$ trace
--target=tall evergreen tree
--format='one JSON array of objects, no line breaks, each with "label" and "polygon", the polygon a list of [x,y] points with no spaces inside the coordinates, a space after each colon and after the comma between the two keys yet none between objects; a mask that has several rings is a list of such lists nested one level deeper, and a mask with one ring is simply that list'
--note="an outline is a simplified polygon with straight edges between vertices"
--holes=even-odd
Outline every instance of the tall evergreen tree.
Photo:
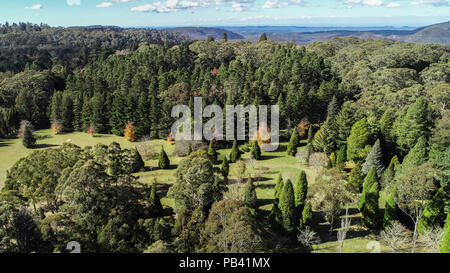
[{"label": "tall evergreen tree", "polygon": [[259,42],[267,41],[267,37],[266,33],[263,33],[260,37]]},{"label": "tall evergreen tree", "polygon": [[395,175],[395,179],[397,180],[409,173],[413,169],[425,163],[428,159],[428,149],[429,149],[427,141],[425,137],[421,137],[417,142],[415,146],[409,152],[403,160],[403,161]]},{"label": "tall evergreen tree", "polygon": [[160,169],[168,169],[170,166],[170,162],[169,158],[166,153],[163,147],[161,147],[161,150],[158,159],[158,165]]},{"label": "tall evergreen tree", "polygon": [[237,141],[235,140],[234,140],[230,156],[230,160],[232,163],[236,163],[241,157],[241,153],[238,147]]},{"label": "tall evergreen tree", "polygon": [[428,230],[434,229],[436,227],[443,226],[445,223],[445,201],[447,198],[446,194],[443,188],[440,188],[436,194],[428,203],[423,212],[418,224],[418,232],[424,234]]},{"label": "tall evergreen tree", "polygon": [[208,154],[213,162],[215,163],[217,161],[217,157],[218,155],[215,147],[214,140],[211,140],[209,146],[208,150]]},{"label": "tall evergreen tree", "polygon": [[162,216],[163,210],[163,208],[159,197],[156,190],[156,184],[152,185],[151,190],[149,201],[149,207],[150,213],[152,216],[153,217],[157,217]]},{"label": "tall evergreen tree", "polygon": [[274,199],[279,201],[281,194],[282,190],[284,186],[283,180],[281,174],[278,174],[277,178],[275,182],[274,197]]},{"label": "tall evergreen tree", "polygon": [[287,180],[284,184],[282,192],[279,203],[279,208],[281,212],[282,220],[281,226],[283,227],[286,232],[290,233],[294,231],[296,227],[296,216],[295,199],[293,186],[291,181]]},{"label": "tall evergreen tree", "polygon": [[28,149],[33,147],[35,145],[36,141],[36,140],[32,132],[30,127],[26,125],[25,125],[23,130],[23,134],[22,141],[24,147],[28,148]]},{"label": "tall evergreen tree", "polygon": [[371,150],[367,156],[365,162],[362,167],[362,172],[365,176],[373,166],[374,167],[375,167],[378,177],[380,177],[384,170],[383,157],[383,155],[380,140],[378,139],[375,143],[371,149]]},{"label": "tall evergreen tree", "polygon": [[252,179],[250,175],[245,186],[244,200],[245,204],[249,207],[255,209],[257,208],[257,198],[256,189],[255,187]]},{"label": "tall evergreen tree", "polygon": [[370,151],[370,147],[369,143],[371,135],[367,122],[366,117],[355,123],[352,127],[350,135],[347,141],[347,159],[356,162],[361,160],[365,158]]},{"label": "tall evergreen tree", "polygon": [[295,205],[297,209],[301,209],[299,211],[300,213],[305,203],[308,191],[308,185],[306,173],[305,171],[301,171],[296,181],[294,189],[295,191]]},{"label": "tall evergreen tree", "polygon": [[74,116],[74,107],[72,98],[68,93],[64,93],[63,97],[62,98],[62,107],[61,118],[60,120],[63,126],[65,131],[71,131],[73,130]]},{"label": "tall evergreen tree", "polygon": [[383,222],[383,227],[386,228],[390,226],[394,222],[392,221],[398,220],[398,215],[399,209],[395,200],[396,200],[396,190],[394,189],[389,195],[386,201],[385,206]]},{"label": "tall evergreen tree", "polygon": [[388,188],[393,185],[394,185],[394,180],[396,171],[398,167],[399,161],[397,156],[394,156],[391,160],[389,165],[387,169],[383,172],[381,179],[383,189],[384,188]]},{"label": "tall evergreen tree", "polygon": [[343,170],[345,166],[346,160],[346,151],[347,149],[345,145],[342,145],[337,155],[336,162],[336,167],[341,170]]},{"label": "tall evergreen tree", "polygon": [[299,228],[302,228],[306,226],[311,226],[312,224],[312,220],[313,216],[311,204],[308,202],[307,202],[304,207],[302,212],[301,223],[302,226]]},{"label": "tall evergreen tree", "polygon": [[371,229],[375,229],[378,228],[379,222],[379,207],[378,203],[379,197],[379,184],[377,180],[377,176],[375,167],[372,167],[365,179],[363,185],[363,191],[360,200],[358,204],[358,208],[362,214],[362,221],[365,226]]},{"label": "tall evergreen tree", "polygon": [[356,110],[354,106],[354,102],[349,101],[344,103],[336,118],[337,138],[337,147],[341,147],[347,144],[347,140],[350,134],[352,126],[356,122],[355,118],[355,114]]},{"label": "tall evergreen tree", "polygon": [[351,190],[356,193],[361,193],[363,189],[363,186],[364,176],[362,173],[362,166],[361,162],[358,162],[354,168],[352,170],[349,175],[348,181],[348,185]]},{"label": "tall evergreen tree", "polygon": [[428,110],[428,105],[426,101],[423,97],[419,97],[414,104],[409,107],[405,116],[401,118],[397,128],[394,128],[397,138],[397,144],[403,151],[407,151],[414,147],[419,139],[422,137],[428,137],[429,133]]},{"label": "tall evergreen tree", "polygon": [[221,168],[221,172],[224,178],[225,182],[228,182],[229,170],[229,164],[226,156],[225,156],[222,162]]},{"label": "tall evergreen tree", "polygon": [[259,160],[261,159],[261,150],[259,146],[258,141],[254,140],[256,141],[252,141],[252,144],[250,152],[251,152],[251,155],[254,159]]},{"label": "tall evergreen tree", "polygon": [[297,150],[299,142],[299,136],[297,127],[296,126],[293,130],[290,140],[288,144],[287,150],[287,154],[290,156],[294,156],[297,154]]}]

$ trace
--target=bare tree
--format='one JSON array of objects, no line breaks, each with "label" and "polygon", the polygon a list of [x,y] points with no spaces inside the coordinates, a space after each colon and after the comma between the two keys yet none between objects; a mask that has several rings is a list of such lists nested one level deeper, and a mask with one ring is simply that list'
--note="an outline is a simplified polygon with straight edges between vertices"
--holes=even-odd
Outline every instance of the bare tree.
[{"label": "bare tree", "polygon": [[423,236],[426,250],[431,253],[439,253],[440,251],[441,244],[444,233],[444,230],[440,227],[436,227],[438,228],[426,230]]},{"label": "bare tree", "polygon": [[344,216],[341,220],[341,228],[338,230],[337,235],[338,240],[339,244],[339,253],[342,253],[343,251],[344,246],[344,242],[346,238],[348,232],[351,226],[351,219],[348,214],[348,207],[346,210],[345,218]]},{"label": "bare tree", "polygon": [[303,229],[299,229],[299,233],[297,237],[297,239],[305,248],[308,252],[312,252],[314,248],[314,244],[315,246],[321,242],[319,237],[318,237],[316,232],[312,230],[309,226],[307,226]]},{"label": "bare tree", "polygon": [[417,226],[427,203],[433,196],[437,189],[435,183],[436,170],[432,167],[431,163],[426,163],[413,169],[407,174],[400,178],[397,183],[397,203],[400,209],[411,218],[414,224],[413,243],[411,253],[415,252],[418,235]]},{"label": "bare tree", "polygon": [[410,238],[407,229],[397,221],[393,221],[392,224],[383,231],[380,234],[382,242],[390,247],[392,251],[392,253],[395,253],[401,251],[406,248],[409,244],[410,242]]}]

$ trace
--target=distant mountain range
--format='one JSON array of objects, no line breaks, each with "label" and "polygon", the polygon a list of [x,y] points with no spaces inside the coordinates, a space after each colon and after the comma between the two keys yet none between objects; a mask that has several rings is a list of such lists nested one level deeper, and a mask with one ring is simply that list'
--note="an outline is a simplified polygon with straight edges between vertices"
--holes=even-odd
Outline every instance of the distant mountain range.
[{"label": "distant mountain range", "polygon": [[198,40],[202,40],[210,36],[216,39],[220,39],[225,31],[229,40],[248,40],[253,41],[257,40],[262,33],[266,33],[269,39],[280,41],[294,41],[307,44],[317,41],[322,41],[327,40],[333,37],[341,37],[352,36],[367,39],[389,39],[399,41],[422,43],[434,43],[450,45],[450,21],[444,23],[436,24],[416,29],[409,27],[393,28],[395,27],[306,27],[284,26],[254,26],[222,27],[213,28],[205,27],[184,27],[167,29],[170,31],[177,32],[189,36],[193,39]]}]

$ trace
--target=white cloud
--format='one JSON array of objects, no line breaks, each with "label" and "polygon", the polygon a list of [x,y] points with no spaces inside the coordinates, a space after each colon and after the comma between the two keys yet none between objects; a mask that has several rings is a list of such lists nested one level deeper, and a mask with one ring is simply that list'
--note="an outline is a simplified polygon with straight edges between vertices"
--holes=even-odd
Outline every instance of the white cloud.
[{"label": "white cloud", "polygon": [[81,5],[81,0],[66,0],[67,4],[70,6],[76,6],[74,5],[78,6]]},{"label": "white cloud", "polygon": [[[164,13],[180,11],[187,10],[193,10],[199,8],[214,8],[220,6],[227,6],[237,11],[243,11],[247,9],[249,4],[253,3],[255,0],[213,0],[215,1],[207,0],[166,0],[164,1],[159,1],[134,7],[130,10],[138,12],[147,12]],[[120,0],[123,1],[133,1],[131,0]]]},{"label": "white cloud", "polygon": [[390,3],[386,6],[389,8],[396,8],[402,6],[398,3],[394,2]]},{"label": "white cloud", "polygon": [[431,5],[436,7],[449,6],[450,6],[450,0],[417,0],[419,1],[415,1],[411,2],[411,5]]},{"label": "white cloud", "polygon": [[43,8],[43,5],[41,4],[36,4],[32,6],[30,6],[24,7],[27,9],[35,10],[39,10]]},{"label": "white cloud", "polygon": [[98,8],[107,8],[112,6],[114,5],[110,2],[104,2],[95,6]]},{"label": "white cloud", "polygon": [[289,6],[290,5],[297,5],[304,6],[304,4],[305,4],[303,0],[267,0],[263,6],[261,7],[264,9],[280,8]]}]

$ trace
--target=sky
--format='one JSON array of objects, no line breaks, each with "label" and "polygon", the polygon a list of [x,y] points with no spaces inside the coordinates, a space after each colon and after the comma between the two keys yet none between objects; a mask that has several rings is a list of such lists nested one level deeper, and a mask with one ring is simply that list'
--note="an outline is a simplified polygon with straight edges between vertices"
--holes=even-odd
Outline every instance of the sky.
[{"label": "sky", "polygon": [[160,27],[183,26],[238,26],[253,25],[320,26],[392,26],[396,27],[405,26],[424,26],[441,22],[450,21],[450,0],[0,0],[0,22],[16,23],[20,22],[45,23],[54,26],[112,25],[124,27]]}]

